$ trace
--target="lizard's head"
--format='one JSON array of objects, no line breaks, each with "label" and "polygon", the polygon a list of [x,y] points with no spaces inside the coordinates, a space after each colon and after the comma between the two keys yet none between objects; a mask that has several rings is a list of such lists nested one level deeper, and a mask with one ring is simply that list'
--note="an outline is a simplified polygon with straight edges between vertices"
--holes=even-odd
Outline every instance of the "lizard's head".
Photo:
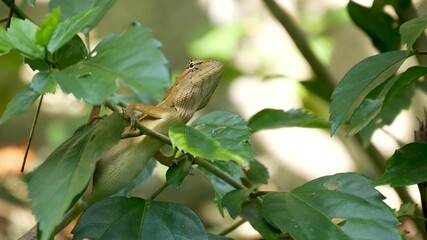
[{"label": "lizard's head", "polygon": [[206,60],[194,59],[189,61],[185,69],[177,78],[171,90],[174,94],[174,105],[180,113],[184,119],[191,118],[194,112],[201,109],[206,106],[209,101],[219,82],[222,77],[224,69],[223,63],[213,60]]}]

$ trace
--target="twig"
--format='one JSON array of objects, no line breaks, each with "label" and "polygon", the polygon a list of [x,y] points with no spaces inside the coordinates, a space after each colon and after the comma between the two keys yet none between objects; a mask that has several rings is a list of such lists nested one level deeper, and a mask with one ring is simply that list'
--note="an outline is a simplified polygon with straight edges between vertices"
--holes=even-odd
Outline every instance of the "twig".
[{"label": "twig", "polygon": [[21,174],[24,170],[25,166],[31,144],[37,122],[39,115],[41,107],[43,100],[43,95],[44,97],[43,93],[40,98],[39,102],[35,116],[33,120],[32,126],[30,132],[29,139],[28,139],[25,153],[23,161],[21,167]]},{"label": "twig", "polygon": [[[143,133],[151,137],[155,138],[164,142],[167,144],[171,145],[171,141],[170,140],[167,136],[154,131],[136,122],[135,125],[135,127],[141,131]],[[118,112],[125,120],[130,122],[130,117],[122,113],[122,111],[113,104],[109,102],[104,103],[105,106],[113,111]]]},{"label": "twig", "polygon": [[327,71],[325,67],[314,54],[309,46],[306,35],[299,29],[290,15],[283,9],[279,7],[277,3],[273,0],[264,0],[265,5],[267,6],[270,11],[286,30],[294,42],[297,47],[308,63],[316,76],[320,78],[319,80],[327,84],[330,95],[335,87],[335,82],[331,74]]},{"label": "twig", "polygon": [[147,201],[151,201],[153,200],[163,191],[170,185],[167,182],[165,183],[156,191],[147,199]]},{"label": "twig", "polygon": [[224,181],[233,187],[237,189],[245,189],[247,188],[240,183],[236,181],[228,175],[224,173],[224,172],[213,165],[211,164],[207,161],[199,157],[195,157],[197,158],[194,158],[194,163],[205,169]]},{"label": "twig", "polygon": [[11,21],[14,11],[15,6],[15,2],[14,0],[10,0],[9,7],[9,11],[7,20],[6,25],[6,29],[8,29],[10,27]]},{"label": "twig", "polygon": [[[19,8],[15,6],[13,8],[13,12],[15,15],[17,17],[21,19],[29,19],[29,17]],[[3,3],[9,7],[10,7],[11,3],[11,0],[2,0]]]},{"label": "twig", "polygon": [[229,227],[225,229],[217,235],[224,236],[228,234],[233,231],[246,222],[246,220],[242,219],[240,219],[240,220],[236,222],[232,225]]}]

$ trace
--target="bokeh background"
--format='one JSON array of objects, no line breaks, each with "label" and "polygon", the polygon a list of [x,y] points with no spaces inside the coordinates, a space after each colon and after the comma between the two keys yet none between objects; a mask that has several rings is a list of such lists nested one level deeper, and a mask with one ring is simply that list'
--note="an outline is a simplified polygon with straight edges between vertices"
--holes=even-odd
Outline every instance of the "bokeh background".
[{"label": "bokeh background", "polygon": [[[309,66],[285,30],[270,13],[262,1],[224,0],[181,0],[177,1],[163,0],[119,0],[91,33],[91,49],[102,39],[112,33],[124,32],[132,21],[137,21],[151,29],[155,38],[162,42],[164,52],[175,75],[183,69],[190,58],[209,58],[223,61],[226,65],[225,75],[218,89],[204,112],[221,110],[236,112],[246,119],[265,108],[283,109],[306,108],[327,119],[329,103],[310,93],[301,83],[315,79]],[[354,140],[341,137],[332,137],[324,130],[292,128],[256,132],[250,141],[256,150],[256,158],[268,167],[271,179],[265,190],[289,190],[317,177],[343,172],[357,172],[376,180],[381,174],[370,160],[369,153]],[[336,83],[357,62],[377,52],[366,35],[352,23],[345,8],[349,0],[277,0],[281,7],[291,15],[300,29],[306,34],[312,49]],[[0,239],[15,239],[35,224],[26,195],[26,186],[22,175],[19,171],[36,106],[32,110],[0,126]],[[77,128],[86,122],[91,107],[58,90],[56,94],[45,96],[29,157],[26,173],[39,164]],[[159,196],[158,200],[174,201],[184,204],[197,212],[210,232],[217,233],[234,222],[228,217],[222,218],[213,203],[213,192],[207,181],[195,171],[178,190],[169,188]],[[425,95],[417,93],[409,110],[402,112],[392,125],[375,132],[373,142],[382,156],[387,157],[402,144],[413,141],[413,131],[418,126],[417,117],[424,117]],[[30,81],[34,73],[23,63],[23,59],[15,52],[0,57],[0,114],[4,111],[9,100]],[[165,168],[158,166],[153,176],[135,191],[134,195],[148,196],[164,182]],[[48,1],[38,0],[36,7],[32,8],[24,1],[17,1],[17,6],[21,7],[35,23],[39,24],[48,10]],[[249,224],[244,224],[230,235],[237,239],[255,239],[259,237]],[[387,197],[386,201],[392,208],[398,208],[402,200],[388,187],[379,187],[380,191]],[[420,14],[426,13],[427,5],[425,1],[413,0]],[[7,17],[7,6],[0,4],[0,16]],[[418,199],[416,188],[408,188],[413,199]],[[371,0],[357,0],[361,5],[370,6]],[[411,239],[420,239],[416,232],[411,232]],[[64,233],[58,239],[66,239],[71,237]],[[408,221],[405,226],[410,229],[412,223]]]}]

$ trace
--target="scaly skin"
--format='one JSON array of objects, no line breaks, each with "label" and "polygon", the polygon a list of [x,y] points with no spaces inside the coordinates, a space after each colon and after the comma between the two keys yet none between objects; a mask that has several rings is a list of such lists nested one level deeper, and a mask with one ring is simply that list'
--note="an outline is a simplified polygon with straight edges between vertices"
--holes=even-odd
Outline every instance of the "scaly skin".
[{"label": "scaly skin", "polygon": [[[191,118],[195,112],[206,106],[217,86],[223,74],[223,64],[219,61],[194,59],[189,62],[186,68],[177,78],[175,82],[165,95],[164,100],[156,106],[139,103],[134,103],[129,105],[126,110],[126,114],[131,115],[136,111],[142,113],[142,117],[138,119],[139,123],[152,130],[166,135],[170,127],[178,123],[187,123]],[[145,167],[149,160],[164,144],[164,142],[145,135],[139,137],[123,139],[116,145],[101,159],[97,163],[93,177],[91,182],[80,199],[64,217],[62,221],[55,229],[55,234],[70,223],[69,222],[91,205],[119,191],[128,185]],[[36,239],[36,227],[34,227],[19,239],[23,240]],[[163,162],[161,163],[170,166],[172,162]]]}]

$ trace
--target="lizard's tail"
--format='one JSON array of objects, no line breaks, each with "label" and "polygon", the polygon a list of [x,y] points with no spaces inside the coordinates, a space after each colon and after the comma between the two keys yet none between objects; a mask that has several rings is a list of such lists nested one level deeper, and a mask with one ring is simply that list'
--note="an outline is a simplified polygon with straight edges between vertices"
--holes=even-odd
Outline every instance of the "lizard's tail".
[{"label": "lizard's tail", "polygon": [[[82,212],[87,208],[86,204],[80,199],[78,204],[74,204],[76,205],[68,211],[64,216],[62,220],[56,227],[53,233],[53,235],[55,235],[64,228],[74,219]],[[17,240],[37,240],[37,225],[35,225],[23,235]]]}]

